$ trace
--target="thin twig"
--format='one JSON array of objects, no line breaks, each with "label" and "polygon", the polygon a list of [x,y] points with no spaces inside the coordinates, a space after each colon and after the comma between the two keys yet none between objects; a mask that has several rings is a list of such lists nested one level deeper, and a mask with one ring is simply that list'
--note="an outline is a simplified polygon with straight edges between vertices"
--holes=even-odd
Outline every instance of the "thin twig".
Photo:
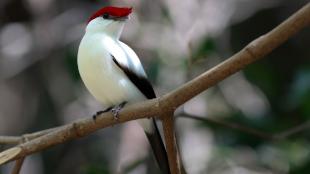
[{"label": "thin twig", "polygon": [[0,153],[0,164],[15,160],[39,151],[41,151],[54,145],[63,143],[67,141],[85,136],[98,130],[107,127],[132,120],[160,115],[163,111],[171,110],[173,111],[181,105],[195,96],[227,77],[266,55],[302,29],[308,26],[310,22],[310,3],[309,3],[270,32],[252,42],[239,52],[234,55],[230,58],[194,79],[171,92],[161,97],[154,99],[134,104],[123,109],[118,120],[115,120],[111,113],[106,113],[99,116],[94,120],[91,118],[80,119],[73,122],[73,123],[62,126],[54,131],[9,149]]},{"label": "thin twig", "polygon": [[310,129],[310,121],[306,121],[308,122],[303,123],[292,128],[276,134],[272,137],[276,140],[282,140],[297,134],[308,129]]},{"label": "thin twig", "polygon": [[273,136],[268,133],[252,128],[248,127],[235,123],[230,122],[226,122],[222,120],[217,119],[208,117],[201,117],[188,114],[183,114],[183,113],[176,116],[179,118],[187,118],[202,121],[222,126],[226,128],[230,128],[231,129],[236,130],[253,135],[260,138],[265,139],[272,140],[273,138]]},{"label": "thin twig", "polygon": [[0,136],[0,144],[17,144],[21,142],[22,137],[20,136]]},{"label": "thin twig", "polygon": [[33,139],[44,135],[53,131],[57,130],[60,127],[54,127],[56,128],[52,128],[36,132],[22,135],[20,136],[0,136],[0,144],[18,144],[24,141],[25,137],[27,140],[31,140]]},{"label": "thin twig", "polygon": [[279,141],[287,138],[303,131],[310,129],[310,121],[304,123],[296,126],[288,130],[278,133],[270,133],[260,130],[249,127],[235,123],[228,122],[221,120],[213,118],[207,117],[201,117],[182,113],[175,117],[180,118],[186,118],[193,119],[201,121],[222,126],[226,128],[229,128],[233,130],[237,130],[254,136],[259,138],[268,140]]},{"label": "thin twig", "polygon": [[167,151],[170,169],[171,174],[181,174],[180,167],[180,161],[176,144],[175,132],[174,125],[174,117],[173,112],[170,112],[163,116],[162,119],[163,125],[164,135]]}]

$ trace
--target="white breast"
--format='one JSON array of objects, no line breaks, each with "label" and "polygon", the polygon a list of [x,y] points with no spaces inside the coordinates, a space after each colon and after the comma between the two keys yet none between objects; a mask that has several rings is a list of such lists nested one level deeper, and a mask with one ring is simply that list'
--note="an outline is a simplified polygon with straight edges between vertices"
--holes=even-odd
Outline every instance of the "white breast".
[{"label": "white breast", "polygon": [[[127,77],[120,68],[116,66],[111,57],[111,53],[118,61],[125,63],[136,72],[145,75],[143,68],[138,58],[135,54],[134,61],[128,60],[128,55],[133,53],[128,52],[128,48],[134,53],[128,46],[124,45],[118,41],[113,39],[105,34],[99,33],[89,33],[84,36],[81,42],[79,47],[78,58],[78,66],[81,77],[85,85],[92,95],[99,101],[104,105],[109,106],[116,105],[124,101],[128,101],[128,102],[144,100],[145,98],[143,95]],[[136,63],[136,59],[138,59],[138,63]]]}]

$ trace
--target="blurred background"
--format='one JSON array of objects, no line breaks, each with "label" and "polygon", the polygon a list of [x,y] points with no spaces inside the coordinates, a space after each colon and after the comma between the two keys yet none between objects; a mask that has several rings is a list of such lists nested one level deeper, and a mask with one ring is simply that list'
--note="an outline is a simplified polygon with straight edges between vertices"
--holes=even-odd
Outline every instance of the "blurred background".
[{"label": "blurred background", "polygon": [[[169,0],[147,1],[137,0],[133,1],[117,0],[112,1],[86,0],[68,0],[64,1],[48,0],[0,0],[0,135],[20,135],[69,123],[76,119],[91,115],[102,108],[86,90],[79,76],[76,63],[78,46],[84,31],[88,17],[96,10],[106,5],[129,6],[133,7],[134,11],[123,32],[121,39],[137,52],[158,95],[167,93],[234,54],[255,38],[269,31],[309,1],[305,0]],[[272,133],[276,133],[310,121],[310,31],[308,27],[263,59],[251,65],[191,100],[176,112],[177,136],[184,165],[189,174],[298,174],[307,173],[310,169],[310,138],[309,129],[285,139],[272,141],[218,125],[181,117],[187,115],[218,119],[240,124]],[[84,138],[66,143],[27,157],[22,169],[22,174],[63,174],[67,173],[88,174],[97,174],[126,173],[131,174],[158,173],[158,169],[150,151],[148,143],[141,128],[134,121],[105,129]],[[0,174],[10,173],[12,163],[0,167]],[[1,151],[9,147],[0,145]]]}]

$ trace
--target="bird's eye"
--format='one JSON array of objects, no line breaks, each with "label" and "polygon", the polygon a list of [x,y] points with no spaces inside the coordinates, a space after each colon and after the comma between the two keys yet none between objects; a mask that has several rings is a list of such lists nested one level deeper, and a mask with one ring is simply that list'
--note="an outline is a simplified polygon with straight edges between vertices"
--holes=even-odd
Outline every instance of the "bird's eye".
[{"label": "bird's eye", "polygon": [[101,16],[105,19],[108,19],[109,18],[109,14],[107,13],[105,13]]}]

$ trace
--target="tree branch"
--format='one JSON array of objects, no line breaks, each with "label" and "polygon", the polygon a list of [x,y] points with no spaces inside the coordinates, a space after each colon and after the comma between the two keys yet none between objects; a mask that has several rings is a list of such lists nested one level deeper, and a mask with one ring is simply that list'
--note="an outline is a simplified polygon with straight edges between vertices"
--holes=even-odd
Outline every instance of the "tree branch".
[{"label": "tree branch", "polygon": [[176,145],[176,141],[174,125],[174,116],[173,111],[169,111],[171,112],[167,112],[166,115],[161,115],[163,116],[162,118],[164,134],[165,142],[167,150],[168,157],[170,169],[170,172],[173,174],[181,174],[180,167],[180,160],[178,154],[178,150]]},{"label": "tree branch", "polygon": [[54,127],[56,128],[52,128],[36,132],[22,135],[20,136],[0,136],[0,144],[18,144],[24,142],[25,139],[30,140],[31,140],[38,137],[42,136],[53,131],[57,130],[60,127]]},{"label": "tree branch", "polygon": [[[22,157],[18,159],[17,159],[15,163],[14,167],[11,173],[12,174],[19,174],[21,170],[21,169],[26,157]],[[21,143],[25,142],[29,140],[26,136],[23,136],[23,138],[21,142]],[[39,131],[42,132],[44,131]]]},{"label": "tree branch", "polygon": [[222,126],[230,129],[235,130],[252,135],[259,138],[274,141],[279,141],[289,137],[306,130],[306,129],[310,129],[310,121],[304,123],[296,126],[287,130],[277,133],[271,133],[264,131],[245,126],[240,124],[228,122],[218,119],[202,117],[182,113],[177,116],[179,118],[185,118],[197,120],[205,122]]},{"label": "tree branch", "polygon": [[271,31],[249,43],[247,46],[237,53],[235,54],[225,61],[221,63],[187,83],[164,96],[164,98],[168,100],[167,102],[172,104],[172,107],[176,108],[195,96],[205,90],[214,85],[225,78],[237,72],[246,66],[262,58],[269,53],[274,49],[285,42],[289,38],[296,34],[300,30],[309,25],[310,21],[310,3],[307,3],[306,5],[278,26]]},{"label": "tree branch", "polygon": [[21,158],[16,160],[15,165],[12,171],[12,174],[19,174],[20,172],[25,159],[25,157],[21,157]]},{"label": "tree branch", "polygon": [[292,128],[279,133],[277,133],[272,136],[274,140],[282,140],[291,136],[296,135],[296,134],[301,132],[307,129],[310,129],[310,121],[308,121],[304,123],[296,126]]},{"label": "tree branch", "polygon": [[21,142],[22,136],[0,136],[0,144],[19,144]]},{"label": "tree branch", "polygon": [[240,131],[254,136],[262,139],[273,140],[274,138],[271,134],[266,132],[262,131],[249,127],[235,123],[227,122],[224,121],[219,119],[209,118],[196,116],[188,114],[182,114],[184,113],[180,114],[176,117],[183,118],[187,118],[201,121],[205,122],[222,126],[226,128],[227,128]]},{"label": "tree branch", "polygon": [[73,123],[62,126],[56,130],[12,148],[0,153],[0,164],[2,164],[43,150],[54,145],[63,143],[70,140],[85,136],[97,130],[117,124],[132,120],[149,117],[153,117],[157,115],[161,115],[162,111],[174,110],[181,105],[198,94],[232,74],[243,68],[247,65],[261,58],[280,45],[310,23],[310,2],[301,9],[277,27],[268,33],[252,42],[239,52],[234,55],[230,58],[194,79],[173,91],[161,97],[151,100],[134,104],[123,109],[118,120],[114,119],[111,113],[106,113],[99,116],[94,120],[90,117],[74,121]]}]

